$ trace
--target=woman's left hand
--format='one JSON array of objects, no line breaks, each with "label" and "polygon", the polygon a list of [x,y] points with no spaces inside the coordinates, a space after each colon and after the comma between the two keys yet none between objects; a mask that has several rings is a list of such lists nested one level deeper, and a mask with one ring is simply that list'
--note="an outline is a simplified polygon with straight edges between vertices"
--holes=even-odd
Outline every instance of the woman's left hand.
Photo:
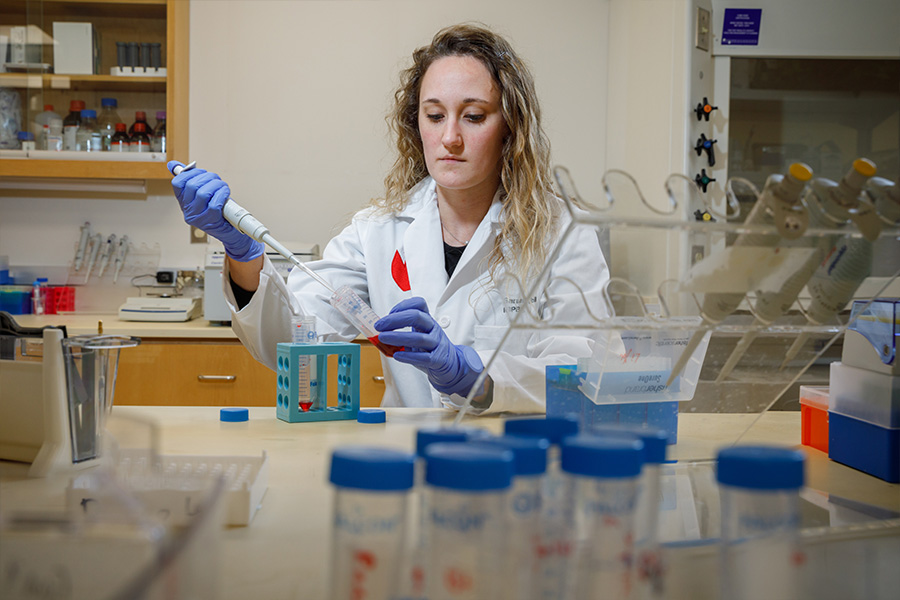
[{"label": "woman's left hand", "polygon": [[[392,308],[389,314],[377,321],[374,326],[380,332],[378,336],[380,342],[406,349],[393,353],[393,359],[416,366],[425,371],[433,387],[441,393],[467,395],[484,368],[479,355],[469,346],[453,344],[440,326],[429,313],[425,300],[420,297],[414,297],[402,301]],[[411,331],[395,331],[409,327]]]}]

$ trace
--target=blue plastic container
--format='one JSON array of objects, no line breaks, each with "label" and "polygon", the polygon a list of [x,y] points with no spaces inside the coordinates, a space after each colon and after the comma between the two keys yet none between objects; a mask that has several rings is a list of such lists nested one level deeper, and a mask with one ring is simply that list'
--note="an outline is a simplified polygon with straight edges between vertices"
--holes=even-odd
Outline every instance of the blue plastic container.
[{"label": "blue plastic container", "polygon": [[546,367],[546,405],[547,417],[576,417],[584,431],[598,425],[645,425],[662,429],[668,434],[668,444],[677,444],[678,414],[678,401],[625,403],[621,404],[595,404],[578,389],[579,383],[574,365]]}]

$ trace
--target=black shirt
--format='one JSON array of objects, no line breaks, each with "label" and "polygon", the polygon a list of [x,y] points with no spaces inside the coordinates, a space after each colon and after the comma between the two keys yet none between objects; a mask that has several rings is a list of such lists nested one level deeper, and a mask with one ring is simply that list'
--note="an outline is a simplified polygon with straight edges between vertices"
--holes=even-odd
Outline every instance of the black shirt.
[{"label": "black shirt", "polygon": [[445,242],[443,244],[444,248],[445,268],[449,278],[452,275],[455,269],[466,247],[467,246],[455,247],[450,245]]}]

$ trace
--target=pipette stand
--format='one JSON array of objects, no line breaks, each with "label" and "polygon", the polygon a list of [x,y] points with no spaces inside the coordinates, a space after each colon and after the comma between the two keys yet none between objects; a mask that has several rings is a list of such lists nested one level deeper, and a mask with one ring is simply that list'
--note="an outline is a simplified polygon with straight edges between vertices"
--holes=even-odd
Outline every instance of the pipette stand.
[{"label": "pipette stand", "polygon": [[[330,343],[306,344],[282,343],[277,344],[277,365],[276,414],[279,419],[291,423],[357,419],[360,403],[359,379],[360,375],[360,348],[358,344],[329,342]],[[316,368],[318,387],[318,399],[308,411],[302,411],[299,405],[299,359],[303,356],[314,356],[318,358]],[[328,358],[335,354],[337,358],[336,382],[337,392],[337,406],[327,406],[329,380]]]}]

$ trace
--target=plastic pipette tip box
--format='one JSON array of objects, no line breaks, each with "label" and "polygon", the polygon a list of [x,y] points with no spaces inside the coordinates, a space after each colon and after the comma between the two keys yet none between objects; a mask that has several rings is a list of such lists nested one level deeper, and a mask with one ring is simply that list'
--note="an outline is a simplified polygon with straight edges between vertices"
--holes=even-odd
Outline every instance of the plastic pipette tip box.
[{"label": "plastic pipette tip box", "polygon": [[[168,525],[183,526],[188,524],[196,509],[194,504],[214,477],[225,476],[225,524],[245,526],[251,522],[260,505],[267,488],[269,458],[264,450],[260,456],[229,456],[157,455],[152,461],[147,450],[120,450],[115,470],[116,479],[123,488],[140,499],[149,513],[165,516]],[[95,506],[102,509],[104,498],[101,491],[90,487],[92,480],[91,476],[80,476],[72,481],[66,492],[68,505],[78,512],[84,499],[88,498],[99,503]],[[116,499],[109,498],[110,505],[116,505]]]}]

